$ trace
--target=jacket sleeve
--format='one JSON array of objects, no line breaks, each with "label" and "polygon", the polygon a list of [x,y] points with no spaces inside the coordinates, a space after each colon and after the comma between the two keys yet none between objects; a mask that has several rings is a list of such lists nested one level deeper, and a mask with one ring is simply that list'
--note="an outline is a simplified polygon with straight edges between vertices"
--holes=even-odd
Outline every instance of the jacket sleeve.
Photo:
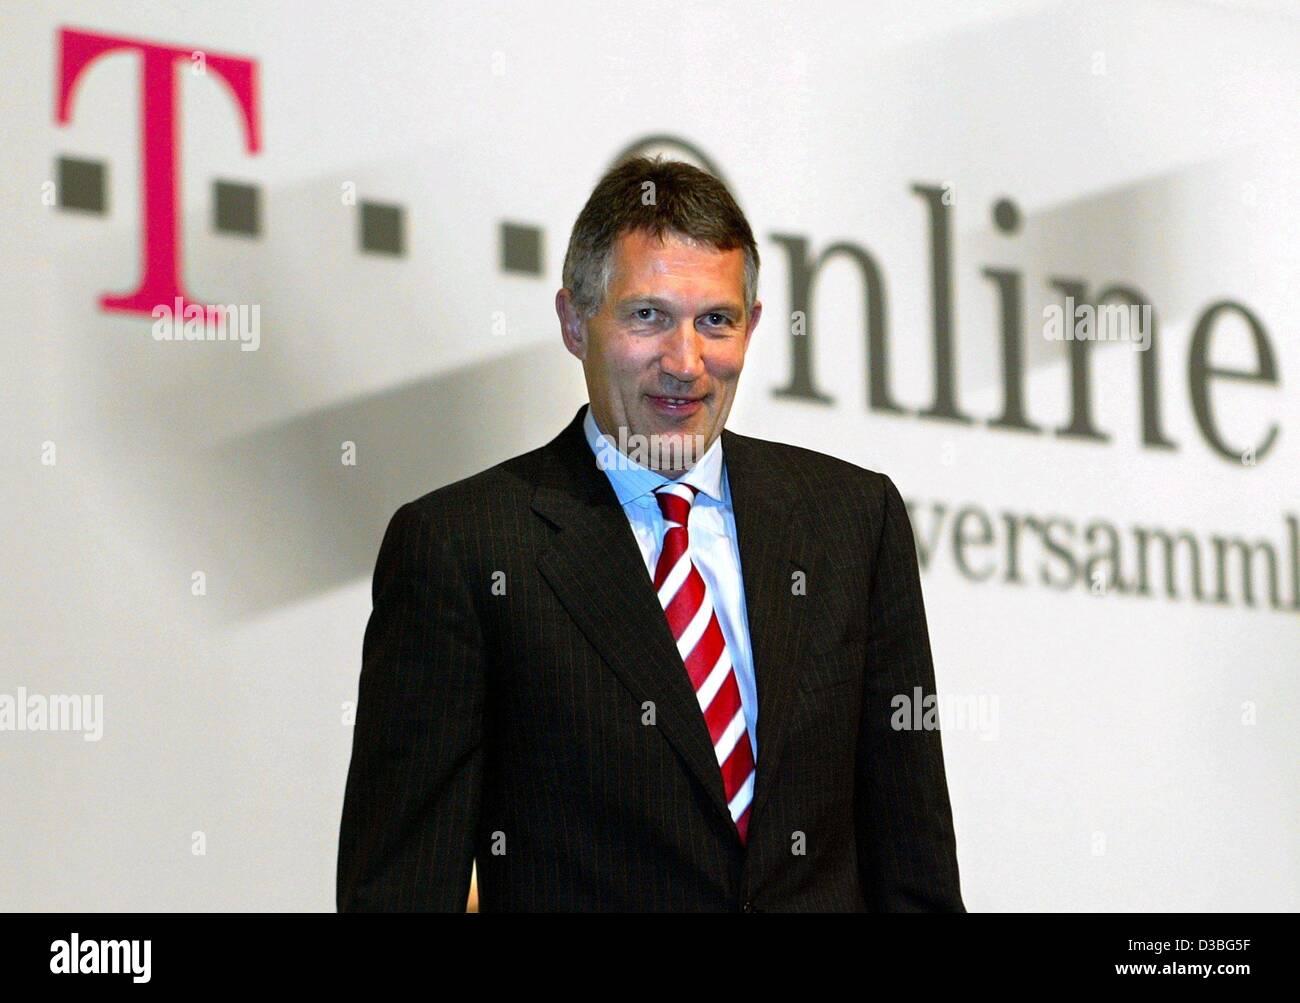
[{"label": "jacket sleeve", "polygon": [[445,538],[415,502],[396,511],[381,544],[373,581],[373,609],[365,633],[353,742],[340,831],[337,879],[338,911],[466,911],[480,801],[485,673],[482,636],[470,589],[450,555]]},{"label": "jacket sleeve", "polygon": [[869,600],[866,677],[856,763],[855,817],[859,872],[869,910],[891,912],[965,912],[960,891],[955,839],[936,713],[933,728],[914,729],[912,707],[920,694],[922,721],[936,687],[913,534],[904,501],[892,481],[882,475],[884,500],[879,539],[875,549]]}]

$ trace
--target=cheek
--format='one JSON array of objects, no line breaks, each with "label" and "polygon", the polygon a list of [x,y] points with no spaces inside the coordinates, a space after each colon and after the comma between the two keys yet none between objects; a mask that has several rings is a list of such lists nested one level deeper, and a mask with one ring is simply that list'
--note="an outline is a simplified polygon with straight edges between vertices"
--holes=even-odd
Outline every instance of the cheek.
[{"label": "cheek", "polygon": [[613,346],[611,353],[607,359],[608,368],[614,378],[624,383],[639,385],[647,372],[656,368],[658,356],[653,346],[647,341],[627,341]]},{"label": "cheek", "polygon": [[626,374],[634,370],[635,364],[626,342],[613,337],[601,340],[595,352],[594,362],[607,383],[617,384],[626,380]]},{"label": "cheek", "polygon": [[734,379],[741,372],[744,362],[744,351],[738,346],[734,348],[728,347],[715,353],[707,361],[708,368],[715,379],[724,380]]}]

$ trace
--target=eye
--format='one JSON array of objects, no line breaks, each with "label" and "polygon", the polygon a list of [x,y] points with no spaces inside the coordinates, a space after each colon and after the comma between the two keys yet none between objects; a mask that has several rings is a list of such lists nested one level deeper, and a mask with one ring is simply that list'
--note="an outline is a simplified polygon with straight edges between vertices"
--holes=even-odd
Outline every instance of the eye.
[{"label": "eye", "polygon": [[651,307],[643,307],[635,310],[633,314],[634,318],[641,321],[651,321],[656,313],[656,309]]},{"label": "eye", "polygon": [[714,326],[723,326],[730,323],[730,319],[727,315],[715,312],[706,315],[706,321]]}]

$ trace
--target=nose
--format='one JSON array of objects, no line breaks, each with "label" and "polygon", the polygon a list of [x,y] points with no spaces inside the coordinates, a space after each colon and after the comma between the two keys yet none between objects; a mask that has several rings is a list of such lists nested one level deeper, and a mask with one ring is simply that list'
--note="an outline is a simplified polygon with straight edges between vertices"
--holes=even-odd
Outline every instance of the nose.
[{"label": "nose", "polygon": [[699,378],[704,372],[704,368],[700,335],[696,329],[692,318],[679,325],[670,333],[666,335],[666,341],[660,363],[662,370],[679,382],[690,383]]}]

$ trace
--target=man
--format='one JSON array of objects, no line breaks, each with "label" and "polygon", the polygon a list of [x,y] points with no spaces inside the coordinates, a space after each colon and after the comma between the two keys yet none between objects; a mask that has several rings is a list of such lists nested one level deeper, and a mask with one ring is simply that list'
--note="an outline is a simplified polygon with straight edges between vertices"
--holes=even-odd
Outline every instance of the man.
[{"label": "man", "polygon": [[761,304],[755,300],[759,258],[748,222],[720,181],[686,164],[635,157],[603,177],[574,225],[556,305],[565,347],[582,362],[590,400],[551,443],[402,506],[392,519],[379,553],[364,649],[354,741],[340,837],[339,910],[464,910],[474,863],[481,911],[963,911],[939,732],[891,728],[891,699],[936,689],[913,539],[903,500],[889,478],[817,452],[724,430]]}]

